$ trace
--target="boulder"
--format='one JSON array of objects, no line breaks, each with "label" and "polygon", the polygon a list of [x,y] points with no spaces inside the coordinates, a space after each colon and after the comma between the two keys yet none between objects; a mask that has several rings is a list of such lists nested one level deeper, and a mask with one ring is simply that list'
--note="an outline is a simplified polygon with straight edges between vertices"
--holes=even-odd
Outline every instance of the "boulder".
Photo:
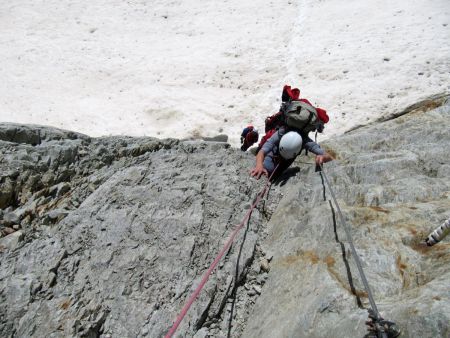
[{"label": "boulder", "polygon": [[21,231],[15,231],[2,238],[0,238],[0,252],[6,250],[12,251],[17,248],[20,243],[23,239],[24,235]]}]

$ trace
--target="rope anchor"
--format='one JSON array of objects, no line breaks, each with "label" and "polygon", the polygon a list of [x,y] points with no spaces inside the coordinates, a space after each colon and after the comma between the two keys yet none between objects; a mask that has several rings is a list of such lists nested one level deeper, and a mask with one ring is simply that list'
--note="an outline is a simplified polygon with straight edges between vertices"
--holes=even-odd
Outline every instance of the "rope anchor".
[{"label": "rope anchor", "polygon": [[385,320],[381,317],[377,317],[372,309],[368,309],[369,315],[369,319],[366,323],[369,333],[363,338],[383,338],[385,337],[390,338],[394,338],[398,337],[401,333],[401,331],[397,325],[393,322]]}]

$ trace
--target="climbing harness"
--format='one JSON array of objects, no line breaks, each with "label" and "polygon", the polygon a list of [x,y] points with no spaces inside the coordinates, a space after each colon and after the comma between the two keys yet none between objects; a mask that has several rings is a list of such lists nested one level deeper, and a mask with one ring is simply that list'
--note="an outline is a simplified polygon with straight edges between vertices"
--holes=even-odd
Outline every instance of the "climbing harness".
[{"label": "climbing harness", "polygon": [[351,234],[350,229],[346,223],[332,188],[322,165],[320,163],[317,169],[323,177],[327,185],[334,203],[338,212],[339,217],[343,226],[354,258],[362,281],[370,302],[371,309],[368,309],[369,315],[369,319],[366,323],[369,333],[365,338],[394,338],[399,336],[401,332],[395,323],[383,319],[379,313],[375,302],[369,285],[363,270],[361,262],[354,246]]},{"label": "climbing harness", "polygon": [[246,223],[249,219],[252,213],[255,208],[259,203],[266,193],[271,185],[271,179],[273,175],[278,167],[278,165],[272,173],[268,179],[264,187],[260,192],[255,198],[249,210],[246,214],[241,222],[237,225],[227,241],[210,266],[204,274],[201,281],[184,306],[176,319],[174,323],[168,332],[165,336],[165,338],[171,338],[176,331],[178,327],[190,308],[205,285],[208,280],[210,275],[219,262],[223,256],[229,249],[239,231],[244,227]]},{"label": "climbing harness", "polygon": [[450,218],[447,220],[441,225],[437,228],[427,237],[426,242],[427,246],[432,246],[439,242],[450,233]]}]

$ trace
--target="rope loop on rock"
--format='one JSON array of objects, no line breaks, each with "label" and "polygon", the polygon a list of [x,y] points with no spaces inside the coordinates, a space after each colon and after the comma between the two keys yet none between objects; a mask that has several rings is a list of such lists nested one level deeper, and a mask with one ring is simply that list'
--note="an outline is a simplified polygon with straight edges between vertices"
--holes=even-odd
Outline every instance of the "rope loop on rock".
[{"label": "rope loop on rock", "polygon": [[271,180],[278,167],[278,164],[268,179],[264,187],[260,192],[255,198],[249,210],[246,214],[241,222],[237,225],[227,241],[207,270],[204,274],[201,281],[184,306],[172,326],[168,332],[165,336],[165,338],[171,338],[174,334],[185,316],[190,308],[205,285],[214,269],[220,261],[223,256],[229,249],[239,231],[244,227],[254,209],[258,204],[261,200],[271,185]]}]

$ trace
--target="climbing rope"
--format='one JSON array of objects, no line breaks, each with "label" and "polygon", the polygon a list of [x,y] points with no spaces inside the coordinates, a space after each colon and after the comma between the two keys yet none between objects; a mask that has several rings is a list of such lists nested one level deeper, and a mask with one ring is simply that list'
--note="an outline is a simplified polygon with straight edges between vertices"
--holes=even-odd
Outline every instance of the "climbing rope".
[{"label": "climbing rope", "polygon": [[261,191],[255,198],[249,210],[246,214],[241,222],[237,225],[227,241],[212,263],[204,274],[201,281],[184,306],[170,329],[164,338],[171,338],[175,332],[190,308],[205,285],[209,278],[209,277],[223,256],[229,249],[239,231],[243,228],[255,208],[261,200],[271,185],[271,179],[275,172],[278,167],[278,165],[272,173],[268,179],[264,187]]},{"label": "climbing rope", "polygon": [[349,226],[346,223],[330,183],[325,172],[322,164],[319,164],[320,173],[323,177],[329,189],[332,198],[338,212],[339,217],[343,226],[354,258],[365,289],[367,293],[371,307],[369,310],[369,320],[367,323],[370,334],[365,337],[387,338],[394,338],[400,336],[400,331],[395,323],[383,319],[378,311],[375,301],[368,282],[363,270],[361,262],[354,246]]},{"label": "climbing rope", "polygon": [[347,239],[350,245],[357,267],[365,288],[367,292],[372,309],[377,317],[380,316],[375,302],[369,285],[365,275],[362,267],[361,262],[354,246],[352,238],[349,227],[346,223],[336,198],[333,190],[329,182],[322,165],[320,165],[321,172],[329,189],[331,195],[334,203],[336,207],[343,226],[346,233]]}]

